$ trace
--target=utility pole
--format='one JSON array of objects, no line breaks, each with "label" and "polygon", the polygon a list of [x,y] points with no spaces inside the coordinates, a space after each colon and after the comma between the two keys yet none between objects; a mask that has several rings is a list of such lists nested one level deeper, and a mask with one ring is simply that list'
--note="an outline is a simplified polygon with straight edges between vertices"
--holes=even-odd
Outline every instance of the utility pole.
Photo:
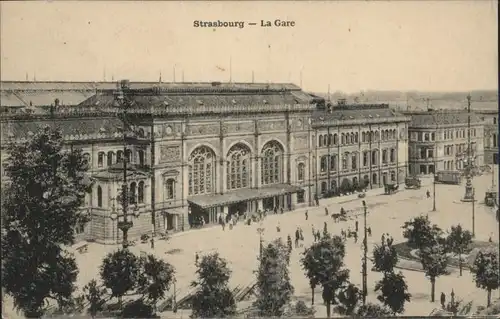
[{"label": "utility pole", "polygon": [[364,230],[363,251],[362,272],[362,289],[363,297],[362,301],[364,306],[366,304],[367,290],[367,236],[367,211],[366,202],[363,200],[362,202],[364,210]]},{"label": "utility pole", "polygon": [[475,191],[473,188],[472,199],[472,235],[475,239]]},{"label": "utility pole", "polygon": [[127,116],[128,101],[125,96],[124,91],[128,89],[126,82],[122,81],[120,84],[116,93],[116,97],[118,101],[121,108],[123,128],[123,153],[124,151],[123,160],[123,176],[122,193],[122,197],[123,221],[118,222],[118,228],[123,232],[123,236],[122,245],[125,250],[128,246],[128,230],[133,226],[132,222],[127,220],[128,208],[129,195],[128,191],[127,176],[127,157],[128,153],[127,144],[127,133],[128,129]]},{"label": "utility pole", "polygon": [[435,212],[436,210],[436,178],[437,164],[436,159],[438,152],[437,148],[438,128],[438,120],[436,116],[434,114],[434,118],[436,125],[436,127],[434,139],[434,152],[433,156],[434,160],[433,182],[433,207],[432,211]]}]

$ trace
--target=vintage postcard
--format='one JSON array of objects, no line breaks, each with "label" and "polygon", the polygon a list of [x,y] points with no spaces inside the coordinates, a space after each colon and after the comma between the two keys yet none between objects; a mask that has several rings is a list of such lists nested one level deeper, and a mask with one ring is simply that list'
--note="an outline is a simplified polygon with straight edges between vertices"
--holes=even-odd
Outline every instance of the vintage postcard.
[{"label": "vintage postcard", "polygon": [[486,1],[212,1],[4,1],[0,3],[1,65],[0,81],[2,262],[2,318],[76,317],[137,318],[225,318],[289,317],[300,318],[413,316],[499,316],[500,308],[498,185],[498,2]]}]

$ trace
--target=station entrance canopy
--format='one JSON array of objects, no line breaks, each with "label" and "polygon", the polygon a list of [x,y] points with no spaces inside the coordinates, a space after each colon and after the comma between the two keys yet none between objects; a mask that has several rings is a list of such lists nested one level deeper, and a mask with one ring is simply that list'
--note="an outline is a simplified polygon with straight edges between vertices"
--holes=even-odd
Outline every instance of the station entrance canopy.
[{"label": "station entrance canopy", "polygon": [[265,186],[258,189],[248,188],[231,191],[224,194],[211,194],[195,196],[188,199],[189,203],[204,209],[220,206],[225,206],[245,201],[256,200],[277,196],[295,193],[302,191],[301,187],[285,184],[277,184],[269,186]]}]

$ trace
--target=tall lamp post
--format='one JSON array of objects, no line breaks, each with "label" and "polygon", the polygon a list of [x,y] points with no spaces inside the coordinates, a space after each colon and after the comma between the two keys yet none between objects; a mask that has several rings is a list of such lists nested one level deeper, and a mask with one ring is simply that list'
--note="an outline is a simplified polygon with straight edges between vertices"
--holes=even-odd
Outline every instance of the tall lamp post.
[{"label": "tall lamp post", "polygon": [[366,202],[363,200],[362,202],[364,210],[364,229],[363,250],[362,272],[362,283],[363,305],[367,304],[366,303],[367,291],[367,236],[367,209]]},{"label": "tall lamp post", "polygon": [[113,244],[115,244],[117,239],[117,236],[115,236],[115,221],[118,217],[118,215],[116,212],[115,202],[115,198],[111,198],[113,201],[111,213],[110,217],[112,221],[112,228]]},{"label": "tall lamp post", "polygon": [[474,199],[473,193],[472,176],[471,150],[471,137],[470,130],[471,120],[470,116],[471,106],[471,98],[470,93],[467,97],[468,104],[467,109],[468,116],[467,125],[467,136],[468,140],[467,151],[467,155],[466,178],[465,193],[462,202],[472,202]]},{"label": "tall lamp post", "polygon": [[127,179],[127,163],[128,159],[127,138],[127,133],[128,129],[127,124],[127,116],[128,100],[125,98],[123,90],[127,89],[127,85],[125,81],[122,81],[119,86],[117,92],[115,93],[116,99],[121,109],[122,120],[123,126],[123,153],[124,151],[122,162],[123,160],[123,179],[121,199],[122,200],[123,220],[118,222],[118,228],[123,232],[123,236],[122,245],[125,250],[128,246],[128,231],[133,225],[133,223],[127,219],[128,211],[128,205],[129,197]]},{"label": "tall lamp post", "polygon": [[434,117],[436,125],[436,126],[434,138],[434,151],[433,158],[434,162],[433,179],[433,207],[432,211],[435,212],[436,210],[436,179],[437,163],[436,158],[438,155],[437,139],[439,135],[438,132],[438,120],[435,115]]}]

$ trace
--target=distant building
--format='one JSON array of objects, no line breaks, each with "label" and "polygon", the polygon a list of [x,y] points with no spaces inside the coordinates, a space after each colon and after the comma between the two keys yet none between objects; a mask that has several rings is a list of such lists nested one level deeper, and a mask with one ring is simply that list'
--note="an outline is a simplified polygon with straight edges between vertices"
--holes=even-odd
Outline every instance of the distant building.
[{"label": "distant building", "polygon": [[498,123],[498,119],[499,115],[498,110],[479,110],[477,112],[481,118],[485,122],[484,133],[484,156],[485,164],[499,164],[498,153],[498,143],[499,145],[498,134],[499,128]]},{"label": "distant building", "polygon": [[[468,115],[467,111],[461,110],[431,110],[427,111],[404,112],[404,114],[411,116],[411,121],[409,127],[409,166],[411,175],[430,174],[442,170],[463,170],[467,162],[467,151],[468,139],[467,135],[468,123]],[[474,165],[481,167],[484,163],[484,121],[475,113],[471,113],[471,155]]]}]

